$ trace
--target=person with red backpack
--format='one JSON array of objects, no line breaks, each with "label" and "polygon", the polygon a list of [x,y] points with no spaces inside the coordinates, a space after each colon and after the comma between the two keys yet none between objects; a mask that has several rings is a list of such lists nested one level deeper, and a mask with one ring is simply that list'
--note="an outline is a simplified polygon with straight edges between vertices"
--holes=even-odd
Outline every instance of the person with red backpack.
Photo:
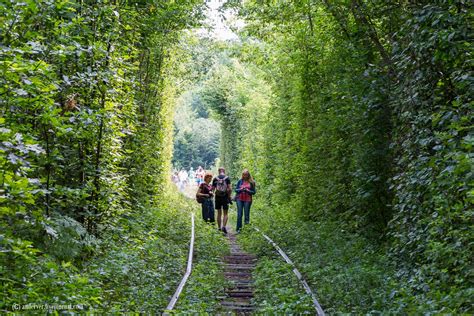
[{"label": "person with red backpack", "polygon": [[225,168],[221,167],[218,170],[219,175],[213,179],[212,186],[214,191],[215,199],[215,208],[217,211],[217,221],[218,229],[227,235],[226,225],[228,220],[228,214],[229,204],[231,204],[231,193],[232,191],[230,178],[225,174]]}]

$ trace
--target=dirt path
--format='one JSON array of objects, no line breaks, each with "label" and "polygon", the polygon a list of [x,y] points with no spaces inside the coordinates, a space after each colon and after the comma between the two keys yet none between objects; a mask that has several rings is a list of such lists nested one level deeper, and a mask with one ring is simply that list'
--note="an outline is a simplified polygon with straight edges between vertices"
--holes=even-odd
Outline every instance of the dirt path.
[{"label": "dirt path", "polygon": [[226,294],[226,298],[221,303],[223,310],[240,315],[251,314],[255,309],[251,301],[253,297],[253,291],[252,272],[255,267],[256,260],[257,260],[255,256],[242,251],[236,241],[236,234],[229,229],[228,237],[231,251],[230,255],[224,257],[224,275],[226,279],[231,285],[225,290]]}]

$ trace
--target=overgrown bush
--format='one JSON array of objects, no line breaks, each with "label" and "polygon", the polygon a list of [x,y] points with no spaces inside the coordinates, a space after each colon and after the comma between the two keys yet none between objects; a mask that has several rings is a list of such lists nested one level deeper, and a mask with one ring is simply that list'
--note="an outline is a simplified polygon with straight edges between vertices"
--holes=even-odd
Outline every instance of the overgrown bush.
[{"label": "overgrown bush", "polygon": [[[252,226],[256,226],[276,242],[287,254],[306,279],[326,313],[355,313],[388,312],[396,310],[397,303],[390,298],[391,292],[396,287],[395,264],[385,255],[383,247],[375,247],[363,236],[351,232],[349,227],[328,220],[306,221],[300,217],[298,213],[288,214],[286,207],[270,208],[259,203],[253,210]],[[292,267],[285,263],[281,257],[259,232],[247,226],[241,240],[246,248],[260,256],[260,262],[255,273],[256,283],[256,302],[262,311],[281,312],[297,311],[314,313],[314,306],[293,272]]]}]

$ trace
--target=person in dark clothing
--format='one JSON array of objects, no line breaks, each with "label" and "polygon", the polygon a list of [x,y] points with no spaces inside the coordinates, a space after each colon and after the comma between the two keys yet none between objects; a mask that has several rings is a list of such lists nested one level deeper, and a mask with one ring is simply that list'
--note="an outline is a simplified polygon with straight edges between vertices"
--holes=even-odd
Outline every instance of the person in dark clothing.
[{"label": "person in dark clothing", "polygon": [[215,208],[217,211],[217,221],[218,229],[222,231],[225,234],[227,234],[226,226],[228,219],[228,213],[229,205],[231,202],[231,193],[232,191],[230,178],[225,174],[225,168],[221,167],[218,169],[219,175],[213,179],[212,185],[215,195]]},{"label": "person in dark clothing", "polygon": [[237,183],[235,187],[237,208],[237,233],[242,229],[242,220],[243,212],[245,217],[244,221],[246,225],[250,223],[250,209],[252,202],[252,197],[256,192],[256,187],[255,182],[247,169],[244,169],[242,173],[242,177]]},{"label": "person in dark clothing", "polygon": [[204,177],[204,182],[199,185],[198,193],[195,195],[204,198],[202,204],[202,216],[204,221],[213,223],[215,222],[214,213],[214,205],[212,197],[213,197],[213,189],[211,183],[213,177],[211,173],[207,173]]}]

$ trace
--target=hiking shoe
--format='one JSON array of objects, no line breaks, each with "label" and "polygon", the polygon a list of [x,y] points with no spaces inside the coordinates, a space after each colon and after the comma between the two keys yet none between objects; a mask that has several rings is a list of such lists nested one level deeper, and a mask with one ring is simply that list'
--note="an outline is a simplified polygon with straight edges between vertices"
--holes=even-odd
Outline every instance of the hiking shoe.
[{"label": "hiking shoe", "polygon": [[222,227],[222,229],[221,229],[224,234],[228,234],[227,233],[226,227]]}]

